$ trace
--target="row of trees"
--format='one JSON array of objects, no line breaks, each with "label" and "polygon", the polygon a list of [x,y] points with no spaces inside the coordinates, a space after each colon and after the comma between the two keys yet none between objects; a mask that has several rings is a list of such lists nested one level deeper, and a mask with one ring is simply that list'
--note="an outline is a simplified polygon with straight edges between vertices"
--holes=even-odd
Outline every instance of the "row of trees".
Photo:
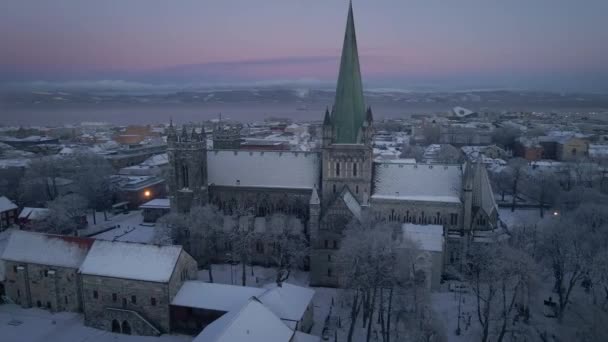
[{"label": "row of trees", "polygon": [[81,219],[86,216],[87,209],[92,209],[94,222],[96,219],[95,211],[106,211],[112,204],[114,193],[111,183],[110,177],[113,172],[111,165],[100,155],[82,152],[67,156],[47,156],[32,160],[18,184],[19,202],[23,206],[46,207],[50,210],[45,220],[37,228],[44,231],[54,233],[72,233],[78,226],[82,224]]},{"label": "row of trees", "polygon": [[255,231],[250,223],[252,217],[248,211],[238,212],[230,216],[224,216],[223,212],[213,205],[193,208],[189,213],[172,213],[162,218],[159,222],[169,228],[156,237],[157,243],[175,243],[182,244],[191,255],[198,261],[200,265],[208,268],[210,282],[213,282],[212,262],[239,262],[241,266],[241,285],[246,286],[246,266],[255,263],[254,254],[264,254],[269,264],[273,265],[276,271],[275,281],[280,286],[284,281],[288,280],[293,271],[303,266],[308,255],[308,242],[304,233],[300,220],[295,217],[282,214],[274,214],[267,218],[264,231]]},{"label": "row of trees", "polygon": [[[550,335],[547,331],[561,331],[565,340],[604,341],[608,339],[608,334],[600,327],[608,321],[608,244],[608,213],[605,209],[608,204],[608,197],[587,189],[587,194],[563,207],[560,215],[543,220],[536,226],[520,226],[512,229],[510,240],[483,245],[475,244],[468,250],[463,274],[471,286],[476,299],[477,320],[481,328],[481,341],[523,340],[537,338],[547,341]],[[542,299],[554,297],[555,312],[557,328],[541,318]]]},{"label": "row of trees", "polygon": [[380,331],[378,339],[384,342],[408,340],[417,341],[441,341],[446,339],[443,330],[431,311],[426,281],[426,270],[420,269],[416,262],[416,258],[419,254],[417,247],[412,241],[403,238],[399,225],[373,222],[365,220],[361,222],[351,222],[346,231],[337,258],[345,299],[350,309],[346,341],[352,342],[355,335],[364,336],[366,341],[371,341],[373,331]]}]

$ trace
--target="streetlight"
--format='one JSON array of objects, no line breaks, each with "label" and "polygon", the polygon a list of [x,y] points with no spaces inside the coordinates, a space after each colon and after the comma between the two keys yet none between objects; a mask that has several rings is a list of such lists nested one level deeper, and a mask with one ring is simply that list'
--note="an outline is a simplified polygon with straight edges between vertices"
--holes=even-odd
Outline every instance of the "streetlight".
[{"label": "streetlight", "polygon": [[144,192],[144,196],[147,198],[148,198],[152,195],[151,194],[150,190],[145,190]]}]

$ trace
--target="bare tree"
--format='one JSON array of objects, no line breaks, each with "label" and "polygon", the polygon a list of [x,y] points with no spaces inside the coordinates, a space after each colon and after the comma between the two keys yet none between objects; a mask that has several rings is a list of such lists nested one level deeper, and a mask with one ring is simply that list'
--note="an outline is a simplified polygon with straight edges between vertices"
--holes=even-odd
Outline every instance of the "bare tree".
[{"label": "bare tree", "polygon": [[56,198],[47,204],[49,210],[48,214],[39,226],[39,229],[45,232],[61,234],[76,235],[76,230],[84,224],[83,219],[86,214],[87,200],[81,196],[76,194],[70,194]]},{"label": "bare tree", "polygon": [[526,194],[530,197],[538,202],[540,218],[543,218],[545,207],[554,204],[560,190],[559,184],[554,174],[550,172],[539,170],[534,170],[529,173],[525,183],[526,185]]},{"label": "bare tree", "polygon": [[48,201],[52,201],[60,195],[58,185],[58,181],[64,174],[64,167],[65,165],[59,157],[51,156],[46,156],[41,158],[31,160],[21,180],[19,188],[20,198],[22,202],[40,205]]},{"label": "bare tree", "polygon": [[309,250],[308,243],[304,234],[303,226],[298,218],[281,214],[274,214],[269,219],[269,228],[264,234],[264,240],[269,241],[271,245],[269,255],[272,263],[276,268],[276,282],[279,287],[288,279],[292,271],[303,265]]},{"label": "bare tree", "polygon": [[527,293],[533,287],[536,270],[536,264],[526,253],[514,249],[502,244],[496,246],[497,242],[490,245],[480,245],[470,251],[467,257],[468,275],[476,300],[477,318],[482,328],[481,342],[485,342],[493,339],[499,342],[503,341],[510,327],[509,323],[517,314],[526,316],[525,309],[517,313],[517,301],[524,302],[522,293]]},{"label": "bare tree", "polygon": [[512,198],[511,211],[514,212],[516,205],[516,199],[520,192],[520,186],[525,176],[528,169],[528,165],[527,161],[521,158],[514,158],[509,161],[507,167],[507,172],[508,172]]},{"label": "bare tree", "polygon": [[408,143],[404,143],[401,153],[400,157],[403,158],[410,158],[414,159],[418,162],[422,160],[423,158],[424,153],[424,149],[420,146],[412,145]]},{"label": "bare tree", "polygon": [[541,230],[541,241],[540,245],[541,257],[552,272],[554,283],[554,290],[557,294],[558,298],[558,308],[557,312],[558,318],[561,321],[569,302],[573,290],[576,284],[580,283],[588,273],[594,256],[594,251],[587,229],[579,223],[569,218],[565,218],[562,220],[544,225]]},{"label": "bare tree", "polygon": [[210,282],[213,282],[212,263],[218,252],[218,248],[217,244],[219,232],[223,225],[223,214],[214,206],[208,205],[203,207],[196,207],[191,209],[189,213],[171,213],[163,217],[159,221],[160,225],[167,226],[170,231],[170,235],[174,243],[182,244],[188,253],[194,257],[201,266],[205,264],[208,268]]}]

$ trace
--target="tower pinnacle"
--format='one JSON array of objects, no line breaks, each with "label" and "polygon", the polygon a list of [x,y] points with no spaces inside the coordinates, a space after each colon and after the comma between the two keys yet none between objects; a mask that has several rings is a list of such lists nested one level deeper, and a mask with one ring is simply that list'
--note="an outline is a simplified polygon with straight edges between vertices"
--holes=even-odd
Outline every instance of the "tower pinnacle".
[{"label": "tower pinnacle", "polygon": [[365,108],[357,45],[352,2],[350,2],[340,64],[340,68],[336,90],[335,107],[335,111],[332,113],[331,120],[336,132],[335,143],[359,143],[358,138],[358,134],[365,118]]}]

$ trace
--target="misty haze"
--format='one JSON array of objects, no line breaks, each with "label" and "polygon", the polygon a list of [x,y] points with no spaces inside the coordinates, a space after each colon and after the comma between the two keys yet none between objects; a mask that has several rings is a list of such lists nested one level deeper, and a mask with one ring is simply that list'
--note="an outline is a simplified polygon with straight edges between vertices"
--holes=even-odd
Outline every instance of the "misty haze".
[{"label": "misty haze", "polygon": [[238,0],[202,1],[130,0],[31,2],[4,0],[0,18],[0,342],[118,341],[123,342],[441,342],[608,341],[608,51],[605,0],[513,0],[411,1]]}]

